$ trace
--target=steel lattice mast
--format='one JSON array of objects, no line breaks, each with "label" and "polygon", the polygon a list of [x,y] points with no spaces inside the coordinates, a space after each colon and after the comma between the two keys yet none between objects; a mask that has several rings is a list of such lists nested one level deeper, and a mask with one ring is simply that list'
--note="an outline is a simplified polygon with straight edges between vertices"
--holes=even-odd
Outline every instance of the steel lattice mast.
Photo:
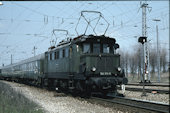
[{"label": "steel lattice mast", "polygon": [[[150,82],[150,77],[149,62],[149,52],[147,42],[143,44],[143,81],[145,81],[146,83],[146,81]],[[146,9],[148,6],[148,4],[144,3],[141,5],[142,11],[142,35],[143,37],[147,37],[147,30],[146,15]]]}]

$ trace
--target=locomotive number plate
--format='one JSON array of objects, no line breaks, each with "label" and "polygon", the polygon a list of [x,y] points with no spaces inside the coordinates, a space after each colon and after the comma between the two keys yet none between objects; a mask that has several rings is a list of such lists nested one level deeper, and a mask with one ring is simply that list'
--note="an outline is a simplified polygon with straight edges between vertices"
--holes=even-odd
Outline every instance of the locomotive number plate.
[{"label": "locomotive number plate", "polygon": [[111,75],[111,72],[100,72],[100,75]]}]

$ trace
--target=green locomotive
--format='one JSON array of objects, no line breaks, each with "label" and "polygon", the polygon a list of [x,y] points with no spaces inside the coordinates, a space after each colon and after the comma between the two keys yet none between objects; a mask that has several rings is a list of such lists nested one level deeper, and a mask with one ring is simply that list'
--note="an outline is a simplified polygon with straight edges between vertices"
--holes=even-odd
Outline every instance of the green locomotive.
[{"label": "green locomotive", "polygon": [[6,66],[1,69],[1,76],[6,79],[15,80],[46,87],[52,88],[56,88],[63,91],[69,91],[76,94],[86,95],[90,95],[92,93],[100,93],[105,94],[112,92],[116,92],[116,85],[127,84],[128,81],[120,67],[120,55],[116,54],[116,50],[119,46],[114,38],[107,37],[102,35],[103,36],[86,35],[82,35],[73,39],[69,39],[65,41],[60,42],[56,47],[52,47],[45,53],[20,62],[12,65]]}]

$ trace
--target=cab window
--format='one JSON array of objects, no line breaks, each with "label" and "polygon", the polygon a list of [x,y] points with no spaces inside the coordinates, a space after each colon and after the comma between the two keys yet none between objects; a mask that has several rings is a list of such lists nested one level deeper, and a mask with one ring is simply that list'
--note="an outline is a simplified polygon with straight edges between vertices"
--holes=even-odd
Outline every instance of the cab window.
[{"label": "cab window", "polygon": [[109,53],[110,52],[110,48],[108,44],[103,44],[103,53]]},{"label": "cab window", "polygon": [[83,44],[83,53],[90,53],[90,44]]},{"label": "cab window", "polygon": [[100,52],[100,44],[93,44],[93,53],[99,54]]}]

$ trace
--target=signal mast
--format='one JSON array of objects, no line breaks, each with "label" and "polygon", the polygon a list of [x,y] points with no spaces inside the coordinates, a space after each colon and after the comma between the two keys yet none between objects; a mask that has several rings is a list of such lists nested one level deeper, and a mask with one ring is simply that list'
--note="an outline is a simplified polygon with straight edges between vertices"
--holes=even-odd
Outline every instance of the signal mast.
[{"label": "signal mast", "polygon": [[150,11],[152,10],[148,8],[151,8],[152,7],[148,7],[148,5],[149,4],[143,3],[140,8],[142,8],[142,36],[138,38],[140,39],[138,40],[141,44],[142,42],[143,48],[143,77],[141,81],[141,82],[145,83],[143,82],[147,82],[150,83],[150,76],[149,61],[149,52],[147,42],[147,31],[146,16],[146,11],[147,7],[149,10]]}]

